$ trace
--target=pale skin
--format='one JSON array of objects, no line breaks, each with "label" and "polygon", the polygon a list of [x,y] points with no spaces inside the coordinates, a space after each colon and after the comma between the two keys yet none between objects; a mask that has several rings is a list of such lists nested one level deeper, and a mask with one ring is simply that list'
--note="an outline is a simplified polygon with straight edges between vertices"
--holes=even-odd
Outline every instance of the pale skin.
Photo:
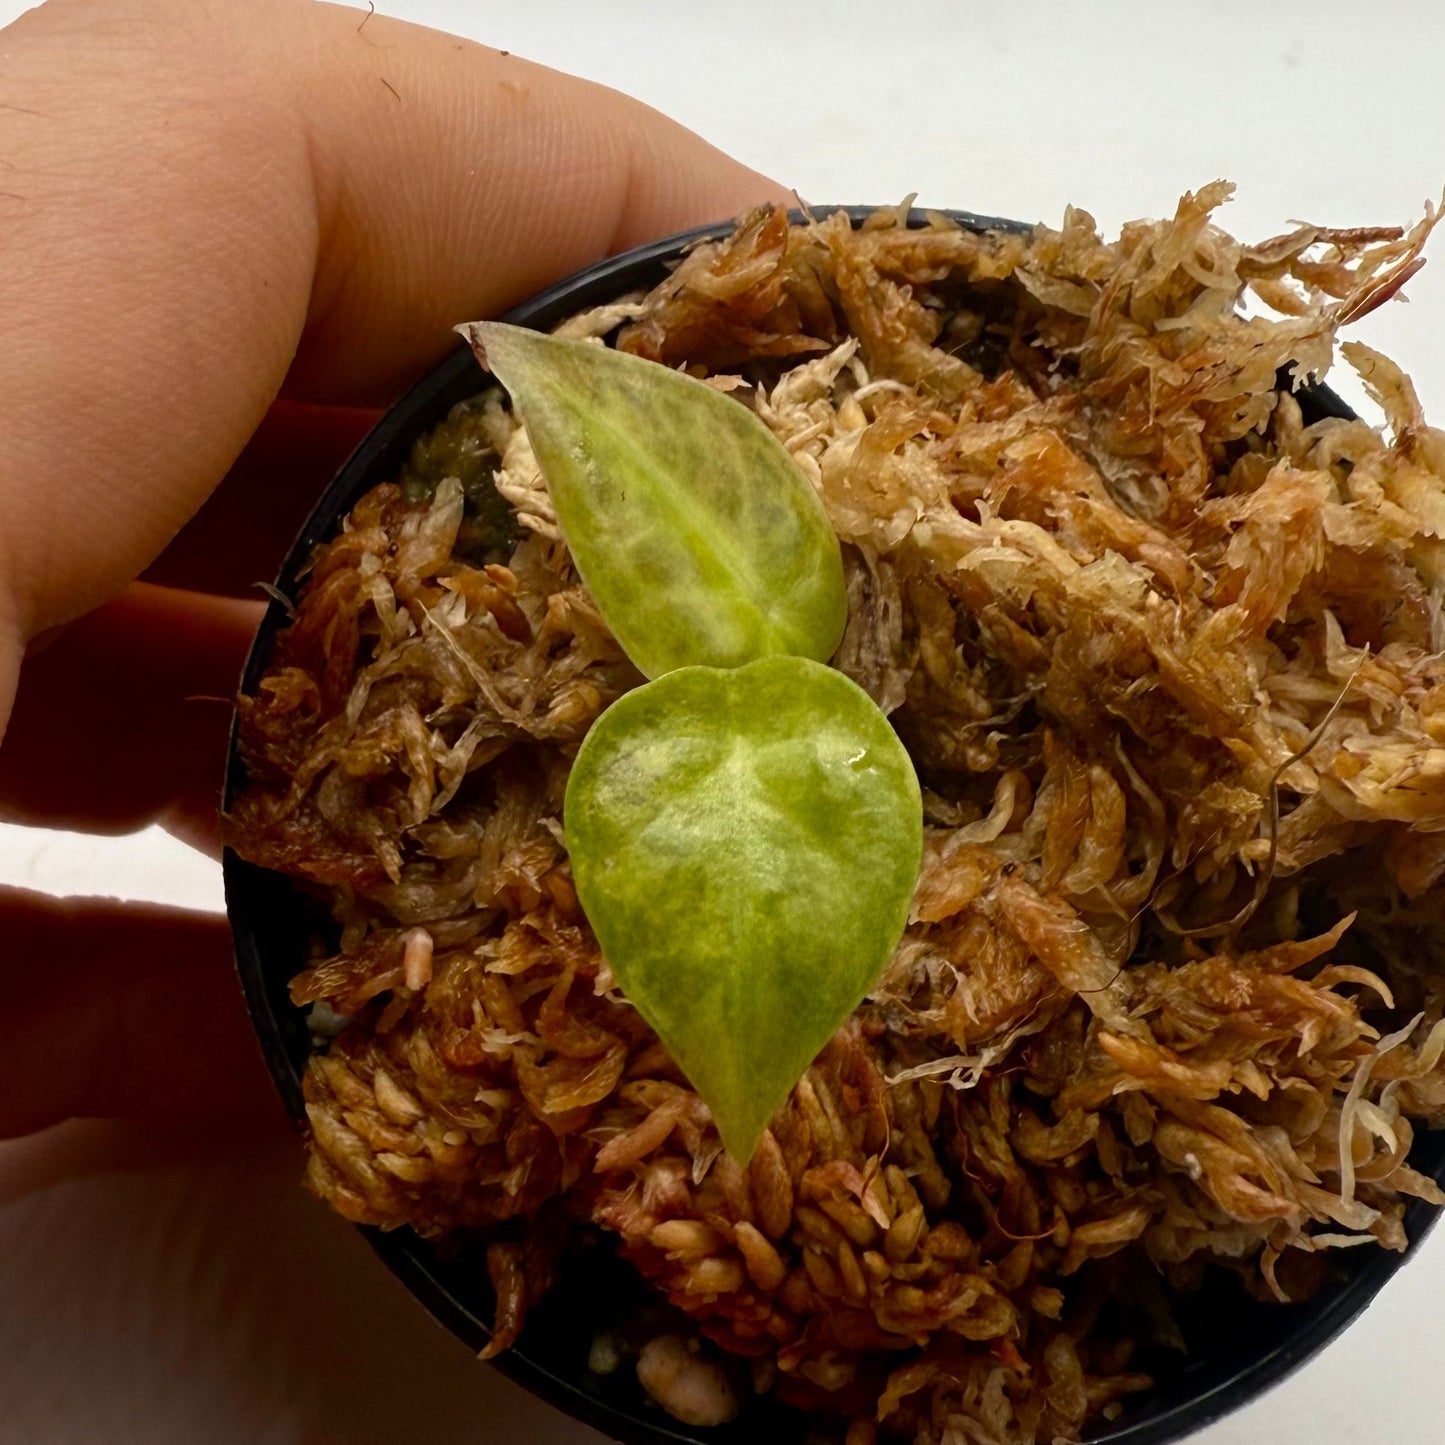
[{"label": "pale skin", "polygon": [[[454,344],[453,323],[497,314],[551,281],[611,252],[788,195],[680,127],[622,95],[444,34],[309,0],[51,0],[0,35],[0,817],[79,831],[126,832],[155,820],[212,849],[229,698],[260,610],[254,583],[270,577],[311,500],[381,406]],[[16,1136],[76,1115],[148,1115],[235,1126],[276,1116],[233,975],[228,933],[220,920],[104,901],[63,903],[0,888],[0,1137]]]}]

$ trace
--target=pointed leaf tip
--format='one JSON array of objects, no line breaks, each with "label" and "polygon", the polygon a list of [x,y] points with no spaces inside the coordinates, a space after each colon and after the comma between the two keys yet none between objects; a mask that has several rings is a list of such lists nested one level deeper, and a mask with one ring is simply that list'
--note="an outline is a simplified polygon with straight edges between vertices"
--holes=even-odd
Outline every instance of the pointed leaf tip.
[{"label": "pointed leaf tip", "polygon": [[494,321],[460,327],[482,363],[504,384],[527,431],[577,569],[608,625],[638,669],[651,678],[686,665],[738,666],[764,655],[789,654],[825,660],[838,648],[846,621],[847,603],[840,548],[821,501],[786,449],[745,405],[688,376],[600,345],[563,340]]}]

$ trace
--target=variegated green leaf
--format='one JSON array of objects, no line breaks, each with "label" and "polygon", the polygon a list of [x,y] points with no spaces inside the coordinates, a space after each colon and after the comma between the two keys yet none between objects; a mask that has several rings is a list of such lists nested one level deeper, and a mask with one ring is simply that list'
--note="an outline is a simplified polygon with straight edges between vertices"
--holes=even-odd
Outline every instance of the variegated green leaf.
[{"label": "variegated green leaf", "polygon": [[660,365],[593,344],[562,340],[501,323],[481,322],[461,328],[482,361],[504,384],[527,431],[578,572],[618,641],[642,673],[652,678],[686,665],[737,666],[762,656],[787,653],[826,661],[841,640],[847,607],[839,546],[820,500],[792,458],[748,408],[705,384]]},{"label": "variegated green leaf", "polygon": [[683,668],[626,694],[595,722],[578,753],[565,798],[565,828],[578,895],[622,990],[657,1033],[712,1111],[727,1148],[741,1161],[750,1158],[766,1124],[813,1058],[874,984],[902,933],[920,861],[922,820],[919,786],[908,755],[876,705],[843,674],[807,659],[774,656],[737,669]]}]

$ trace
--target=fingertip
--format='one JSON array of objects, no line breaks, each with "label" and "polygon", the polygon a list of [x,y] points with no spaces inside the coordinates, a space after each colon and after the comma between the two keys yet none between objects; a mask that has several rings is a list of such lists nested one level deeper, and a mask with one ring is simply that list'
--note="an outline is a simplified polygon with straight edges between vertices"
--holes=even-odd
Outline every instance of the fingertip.
[{"label": "fingertip", "polygon": [[637,178],[626,187],[609,250],[620,251],[698,226],[729,222],[762,204],[790,207],[796,201],[785,186],[725,153],[703,137],[631,97],[619,97],[635,116],[630,165]]}]

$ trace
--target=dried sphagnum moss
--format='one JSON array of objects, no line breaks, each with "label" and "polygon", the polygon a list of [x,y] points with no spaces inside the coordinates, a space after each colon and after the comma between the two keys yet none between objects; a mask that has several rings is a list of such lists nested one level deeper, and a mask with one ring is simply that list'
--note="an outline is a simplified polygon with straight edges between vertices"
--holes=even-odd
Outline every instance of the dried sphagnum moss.
[{"label": "dried sphagnum moss", "polygon": [[[664,285],[569,327],[709,378],[758,411],[820,490],[846,553],[852,618],[836,662],[889,713],[924,779],[928,842],[910,927],[878,989],[800,1083],[748,1170],[721,1152],[706,1111],[614,987],[575,902],[558,817],[570,757],[592,720],[637,678],[576,583],[525,439],[496,398],[460,413],[399,485],[376,488],[317,557],[294,623],[241,717],[251,785],[229,822],[234,847],[325,891],[341,927],[341,949],[296,979],[294,995],[356,1016],[307,1074],[311,1186],[351,1219],[438,1235],[535,1212],[550,1202],[614,1231],[626,1256],[717,1343],[763,1361],[782,1398],[850,1420],[848,1445],[894,1436],[928,1445],[1068,1439],[1144,1380],[1101,1305],[1128,1279],[1186,1290],[1216,1261],[1261,1296],[1302,1297],[1317,1285],[1322,1252],[1361,1239],[1401,1249],[1404,1199],[1442,1195],[1406,1163],[1414,1122],[1445,1114],[1445,925],[1437,882],[1445,868],[1445,447],[1397,367],[1358,342],[1342,348],[1388,414],[1388,437],[1355,420],[1306,421],[1287,381],[1327,369],[1337,329],[1394,292],[1415,267],[1435,213],[1410,231],[1304,229],[1249,248],[1212,224],[1229,188],[1216,184],[1106,245],[1082,211],[1029,236],[973,235],[941,220],[910,232],[896,213],[794,226],[772,210],[745,217],[729,240],[696,248]],[[552,1253],[539,1233],[529,1246],[492,1245],[502,1348],[548,1280]],[[475,536],[491,466],[524,531],[503,567]],[[1239,314],[1247,290],[1274,314]]]}]

